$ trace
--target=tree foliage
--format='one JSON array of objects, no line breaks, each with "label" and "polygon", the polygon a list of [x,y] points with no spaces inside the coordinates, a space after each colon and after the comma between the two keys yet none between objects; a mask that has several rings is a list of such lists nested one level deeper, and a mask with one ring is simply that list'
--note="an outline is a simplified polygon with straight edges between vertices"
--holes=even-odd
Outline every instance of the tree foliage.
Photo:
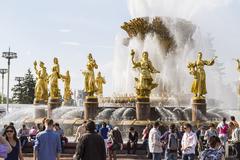
[{"label": "tree foliage", "polygon": [[36,82],[30,69],[28,69],[28,70],[24,77],[24,80],[19,84],[14,85],[14,87],[12,88],[13,94],[13,98],[12,96],[13,103],[28,104],[32,104],[34,100],[34,94],[35,86]]}]

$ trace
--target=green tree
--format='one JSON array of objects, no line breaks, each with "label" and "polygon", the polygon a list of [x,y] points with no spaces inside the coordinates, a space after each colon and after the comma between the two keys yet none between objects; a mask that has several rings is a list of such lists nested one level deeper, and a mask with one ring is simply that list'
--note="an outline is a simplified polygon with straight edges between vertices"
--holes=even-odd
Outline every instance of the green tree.
[{"label": "green tree", "polygon": [[32,73],[30,69],[28,69],[27,73],[25,75],[24,80],[22,84],[23,84],[23,96],[22,103],[25,104],[32,104],[34,100],[34,98],[35,86],[36,82]]},{"label": "green tree", "polygon": [[23,95],[23,88],[22,83],[17,83],[19,84],[15,84],[13,88],[11,89],[13,93],[12,100],[13,103],[22,103]]},{"label": "green tree", "polygon": [[36,82],[30,69],[29,68],[26,74],[25,74],[23,82],[19,85],[20,84],[14,85],[13,89],[12,87],[13,95],[12,99],[14,103],[28,104],[32,104],[34,100],[34,94],[35,86]]}]

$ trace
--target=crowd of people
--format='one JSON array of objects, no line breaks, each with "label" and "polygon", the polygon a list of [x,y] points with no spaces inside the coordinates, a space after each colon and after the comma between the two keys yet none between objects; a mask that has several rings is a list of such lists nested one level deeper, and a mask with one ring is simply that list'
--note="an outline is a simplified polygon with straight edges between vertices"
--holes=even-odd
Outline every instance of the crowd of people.
[{"label": "crowd of people", "polygon": [[[167,130],[157,122],[147,125],[142,132],[140,137],[138,132],[132,127],[130,127],[125,147],[127,154],[136,154],[137,149],[144,149],[147,153],[147,158],[155,160],[165,159],[168,160],[175,160],[179,159],[186,160],[192,160],[196,159],[205,160],[223,160],[227,154],[231,154],[234,155],[234,159],[240,159],[240,130],[239,125],[234,116],[231,116],[231,120],[228,124],[225,117],[216,127],[214,123],[202,125],[198,128],[193,127],[191,124],[187,123],[182,125],[170,124]],[[119,150],[123,149],[123,142],[121,133],[117,127],[109,128],[105,122],[100,129],[92,128],[90,133],[83,133],[86,132],[83,128],[87,128],[87,121],[77,129],[77,135],[79,142],[75,156],[75,160],[85,159],[88,160],[105,160],[108,154],[110,160],[117,159],[116,154]],[[91,134],[102,137],[97,140],[101,141],[102,147],[101,149],[94,145],[94,149],[98,150],[94,152],[92,144],[101,144],[96,142],[92,142],[93,138],[90,141]],[[104,152],[98,153],[102,155],[97,157],[92,155],[98,155],[97,151],[103,150]],[[138,142],[141,136],[142,142]],[[91,145],[92,150],[88,150]],[[231,153],[227,153],[230,149]]]},{"label": "crowd of people", "polygon": [[[162,127],[159,122],[147,125],[142,132],[140,137],[138,133],[133,127],[130,127],[129,132],[126,143],[126,154],[135,154],[139,146],[138,142],[141,136],[142,138],[141,148],[145,149],[147,153],[147,157],[150,159],[157,160],[163,159],[170,160],[178,160],[176,159],[191,160],[197,159],[204,160],[220,160],[225,159],[226,152],[231,145],[231,154],[235,154],[235,160],[240,159],[240,130],[239,125],[233,116],[228,124],[225,117],[216,127],[213,123],[200,126],[198,129],[194,127],[189,123],[177,126],[176,124],[170,124],[168,129],[164,131]],[[116,151],[123,149],[123,141],[121,137],[121,134],[118,128],[111,129],[107,127],[106,123],[103,123],[101,128],[97,131],[92,129],[92,134],[98,135],[103,138],[101,140],[105,147],[102,144],[102,150],[105,149],[104,154],[109,154],[109,159],[116,159]],[[90,160],[95,158],[91,157],[83,158],[86,156],[96,155],[96,153],[89,150],[87,154],[83,152],[87,146],[84,145],[88,144],[91,148],[96,147],[96,150],[100,151],[100,149],[95,145],[92,146],[91,143],[88,143],[89,137],[82,138],[80,135],[76,154],[75,155],[75,160],[86,159]],[[119,133],[119,136],[113,136],[116,129]],[[99,158],[99,160],[105,160],[104,156],[103,158]],[[84,125],[79,127],[79,132],[81,129]],[[84,133],[82,137],[87,136]]]},{"label": "crowd of people", "polygon": [[168,130],[161,133],[162,128],[160,126],[159,122],[154,122],[153,126],[149,125],[143,130],[143,144],[148,144],[146,148],[149,148],[148,156],[154,160],[166,159],[167,160],[178,160],[176,159],[191,160],[197,159],[204,160],[220,160],[225,159],[225,156],[230,154],[234,155],[234,159],[240,159],[240,130],[239,125],[234,116],[231,116],[231,119],[229,123],[226,123],[227,119],[225,118],[216,126],[212,123],[208,125],[203,125],[198,128],[194,128],[191,124],[187,123],[183,125],[177,126],[175,124],[171,124]]},{"label": "crowd of people", "polygon": [[[130,127],[126,138],[126,142],[125,146],[120,129],[104,122],[100,125],[96,125],[92,120],[84,121],[77,129],[75,140],[74,140],[77,144],[73,160],[106,160],[107,158],[115,160],[117,159],[117,154],[121,150],[125,149],[127,154],[135,154],[140,149],[146,152],[146,157],[153,160],[159,160],[163,159],[170,160],[175,160],[179,159],[186,160],[192,160],[196,159],[203,160],[222,160],[226,155],[230,154],[234,155],[236,160],[240,158],[240,130],[239,125],[234,116],[231,116],[231,120],[227,123],[227,119],[225,118],[217,125],[213,124],[203,125],[198,128],[196,128],[189,123],[178,125],[171,123],[166,130],[158,121],[146,126],[140,134],[134,127]],[[67,142],[63,132],[58,123],[54,123],[52,119],[44,119],[43,124],[39,124],[36,126],[32,126],[29,130],[24,124],[17,132],[13,123],[4,126],[0,138],[0,156],[6,160],[24,160],[22,150],[28,142],[32,142],[34,147],[34,160],[51,160],[60,159],[60,154],[63,150],[63,143]]]},{"label": "crowd of people", "polygon": [[[50,152],[52,149],[51,150],[52,145],[50,143],[52,142],[50,142],[52,138],[48,138],[48,136],[44,139],[43,140],[39,138],[41,134],[42,135],[48,130],[53,132],[57,139],[58,139],[59,136],[59,141],[61,149],[59,150],[59,154],[63,149],[63,143],[67,143],[67,139],[64,135],[63,131],[60,127],[58,123],[53,124],[53,120],[49,124],[49,119],[45,118],[44,118],[42,123],[41,124],[37,124],[37,126],[33,125],[31,128],[27,128],[27,127],[24,123],[22,126],[18,131],[16,129],[13,122],[11,122],[7,125],[6,123],[3,128],[0,132],[0,159],[3,158],[6,160],[24,160],[24,158],[22,152],[27,145],[30,144],[30,146],[34,145],[34,149],[37,153],[39,145],[41,140],[41,147],[42,147]],[[39,157],[38,160],[44,160],[46,159],[44,158]],[[49,158],[45,160],[52,160],[54,158]],[[39,156],[43,155],[44,154],[39,154]],[[49,157],[48,153],[46,156]],[[51,126],[53,127],[48,127]],[[36,158],[37,160],[37,155]]]}]

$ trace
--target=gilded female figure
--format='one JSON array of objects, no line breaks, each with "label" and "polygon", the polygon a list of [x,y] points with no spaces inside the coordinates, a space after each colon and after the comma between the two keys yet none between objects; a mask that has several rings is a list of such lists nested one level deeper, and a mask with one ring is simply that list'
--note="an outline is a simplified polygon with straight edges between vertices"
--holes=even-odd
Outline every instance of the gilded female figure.
[{"label": "gilded female figure", "polygon": [[50,98],[53,99],[57,99],[59,98],[59,94],[58,79],[58,73],[56,68],[54,66],[52,69],[52,74],[48,76],[50,87]]},{"label": "gilded female figure", "polygon": [[45,67],[43,62],[40,62],[39,67],[40,67],[38,70],[37,66],[37,62],[35,60],[34,64],[34,68],[36,73],[36,77],[35,94],[35,98],[37,101],[46,100],[47,100],[48,96],[48,90],[46,86],[46,83],[48,83],[48,75],[46,71],[46,67]]},{"label": "gilded female figure", "polygon": [[148,57],[148,52],[143,52],[142,55],[141,60],[137,62],[134,59],[134,57],[135,53],[133,49],[131,52],[133,68],[135,68],[139,69],[140,73],[140,74],[139,78],[135,78],[136,84],[135,89],[136,87],[136,92],[137,96],[144,97],[149,97],[152,89],[156,88],[159,85],[155,83],[153,83],[152,73],[161,73],[155,69],[152,64]]},{"label": "gilded female figure", "polygon": [[85,78],[84,86],[84,90],[87,94],[89,96],[94,96],[94,93],[97,92],[97,88],[95,84],[95,80],[94,69],[97,69],[98,68],[98,64],[97,66],[95,59],[94,60],[91,53],[89,53],[88,57],[87,70],[82,72]]},{"label": "gilded female figure", "polygon": [[[53,66],[54,70],[57,72],[59,79],[60,77],[60,68],[58,60],[58,58],[54,57],[53,62],[54,63]],[[52,68],[52,70],[53,70],[53,69]]]},{"label": "gilded female figure", "polygon": [[65,76],[63,75],[61,75],[61,78],[64,83],[64,102],[67,102],[72,99],[71,98],[72,93],[70,88],[71,78],[69,72],[70,71],[67,71]]},{"label": "gilded female figure", "polygon": [[105,78],[101,75],[101,71],[100,73],[99,71],[95,81],[96,82],[97,90],[97,94],[98,96],[102,96],[103,94],[103,84],[105,84],[106,83]]},{"label": "gilded female figure", "polygon": [[194,75],[194,80],[192,84],[191,92],[194,93],[195,97],[196,98],[205,99],[204,95],[208,94],[207,93],[206,84],[206,76],[204,68],[205,65],[210,66],[214,64],[215,60],[217,57],[212,58],[214,59],[208,60],[202,60],[202,54],[200,51],[198,54],[197,60],[195,62],[191,63],[188,64],[188,68],[190,69],[190,74]]}]

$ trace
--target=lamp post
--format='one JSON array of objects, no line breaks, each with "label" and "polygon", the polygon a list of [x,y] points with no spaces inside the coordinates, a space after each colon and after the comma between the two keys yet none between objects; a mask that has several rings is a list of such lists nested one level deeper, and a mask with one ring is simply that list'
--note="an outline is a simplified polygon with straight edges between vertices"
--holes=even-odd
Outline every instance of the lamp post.
[{"label": "lamp post", "polygon": [[24,79],[24,77],[15,77],[15,80],[18,81],[18,85],[21,85],[21,81],[25,80]]},{"label": "lamp post", "polygon": [[2,74],[2,94],[1,101],[3,105],[4,97],[4,74],[8,73],[7,72],[7,69],[0,69],[0,74]]},{"label": "lamp post", "polygon": [[23,99],[22,95],[21,82],[22,81],[24,80],[24,77],[15,77],[15,80],[18,81],[18,85],[20,89],[19,98],[20,104],[22,101],[22,97]]},{"label": "lamp post", "polygon": [[8,111],[9,107],[9,92],[10,78],[10,60],[16,58],[17,58],[17,53],[13,52],[10,51],[10,47],[8,52],[4,52],[2,53],[2,57],[7,59],[8,61],[8,77],[7,92],[7,106],[6,110],[8,113],[9,109]]}]

